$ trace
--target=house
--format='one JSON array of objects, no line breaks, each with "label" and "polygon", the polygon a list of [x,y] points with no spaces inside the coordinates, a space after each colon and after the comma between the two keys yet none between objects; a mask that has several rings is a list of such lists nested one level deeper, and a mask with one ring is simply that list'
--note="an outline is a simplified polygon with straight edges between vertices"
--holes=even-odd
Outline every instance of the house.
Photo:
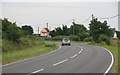
[{"label": "house", "polygon": [[48,30],[48,28],[43,28],[40,33],[40,36],[48,36],[50,32],[50,26]]}]

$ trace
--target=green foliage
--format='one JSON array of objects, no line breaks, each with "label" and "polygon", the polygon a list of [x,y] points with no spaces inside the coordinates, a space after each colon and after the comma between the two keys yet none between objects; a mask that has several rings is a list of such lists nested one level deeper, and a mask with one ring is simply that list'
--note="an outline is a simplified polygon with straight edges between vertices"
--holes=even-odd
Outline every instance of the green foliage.
[{"label": "green foliage", "polygon": [[99,36],[101,37],[98,38],[98,42],[101,43],[105,42],[107,45],[110,45],[110,38],[107,36],[103,34]]},{"label": "green foliage", "polygon": [[43,45],[44,43],[44,41],[43,40],[39,38],[39,39],[36,37],[27,36],[25,37],[21,37],[18,41],[18,42],[11,41],[4,39],[2,41],[2,49],[3,53],[10,52],[18,50],[18,51],[23,49],[26,48],[34,46],[40,44],[38,45]]},{"label": "green foliage", "polygon": [[52,38],[51,39],[51,40],[60,41],[61,39],[61,42],[63,38],[70,38],[70,36],[57,36]]},{"label": "green foliage", "polygon": [[[83,33],[87,31],[86,27],[84,25],[80,24],[75,24],[74,27],[74,34],[77,35],[80,33]],[[71,27],[73,27],[72,25]]]},{"label": "green foliage", "polygon": [[56,47],[56,44],[51,44],[47,43],[46,42],[45,47]]},{"label": "green foliage", "polygon": [[93,42],[92,37],[88,37],[83,40],[83,41],[88,42],[92,42],[92,40]]},{"label": "green foliage", "polygon": [[30,26],[24,25],[26,26],[22,26],[22,29],[25,33],[25,35],[32,35],[33,33],[33,28]]},{"label": "green foliage", "polygon": [[[63,35],[69,35],[73,34],[73,30],[73,26],[72,24],[70,28],[67,28],[67,25],[63,25],[62,29],[61,27],[54,28],[56,29],[52,31],[51,30],[50,35],[54,37],[54,36]],[[77,35],[78,35],[78,33],[86,32],[87,30],[85,26],[84,28],[84,25],[79,24],[75,24],[74,26],[75,32],[74,30],[75,33],[74,34]]]},{"label": "green foliage", "polygon": [[71,35],[70,38],[71,41],[78,41],[79,39],[79,37],[75,35]]},{"label": "green foliage", "polygon": [[99,19],[96,18],[94,19],[93,19],[89,25],[90,31],[90,32],[92,35],[94,41],[97,42],[98,42],[98,38],[99,38],[101,34],[103,34],[109,37],[113,37],[113,35],[115,31],[115,29],[113,28],[109,28],[111,27],[107,25],[107,21],[104,21],[103,23],[97,20]]},{"label": "green foliage", "polygon": [[2,20],[2,29],[3,37],[1,38],[6,39],[12,41],[18,42],[18,40],[21,36],[22,38],[23,33],[21,29],[18,27],[17,27],[16,23],[12,23],[10,22],[5,18],[6,19]]},{"label": "green foliage", "polygon": [[62,29],[63,35],[68,35],[68,30],[67,25],[63,25]]},{"label": "green foliage", "polygon": [[86,32],[81,32],[83,33],[79,33],[78,36],[80,39],[79,41],[82,41],[86,38],[90,37],[90,34]]},{"label": "green foliage", "polygon": [[120,38],[120,31],[116,31],[117,37]]}]

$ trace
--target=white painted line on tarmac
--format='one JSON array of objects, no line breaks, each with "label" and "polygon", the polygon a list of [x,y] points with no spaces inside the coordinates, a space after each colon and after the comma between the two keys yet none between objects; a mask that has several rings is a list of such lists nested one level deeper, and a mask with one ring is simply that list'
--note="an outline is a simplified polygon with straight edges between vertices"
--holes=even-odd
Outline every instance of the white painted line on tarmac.
[{"label": "white painted line on tarmac", "polygon": [[69,60],[67,59],[64,60],[59,62],[52,65],[55,66],[61,64]]},{"label": "white painted line on tarmac", "polygon": [[37,73],[44,70],[45,69],[42,69],[32,72],[32,74],[35,73]]},{"label": "white painted line on tarmac", "polygon": [[79,51],[79,55],[81,52],[82,51]]},{"label": "white painted line on tarmac", "polygon": [[0,66],[0,67],[5,66],[6,66],[17,63],[25,61],[30,60],[34,58],[42,56],[48,54],[52,53],[62,48],[61,47],[59,44],[60,48],[55,50],[48,53],[37,56],[25,59],[14,62],[10,63]]},{"label": "white painted line on tarmac", "polygon": [[[106,71],[105,71],[104,75],[105,75],[109,72],[112,67],[114,63],[114,57],[112,53],[110,52],[112,51],[110,51],[105,48],[104,48],[106,51],[110,53],[112,60],[110,65]],[[102,46],[102,48],[103,48],[103,47]]]},{"label": "white painted line on tarmac", "polygon": [[75,54],[75,55],[70,58],[74,58],[79,54]]}]

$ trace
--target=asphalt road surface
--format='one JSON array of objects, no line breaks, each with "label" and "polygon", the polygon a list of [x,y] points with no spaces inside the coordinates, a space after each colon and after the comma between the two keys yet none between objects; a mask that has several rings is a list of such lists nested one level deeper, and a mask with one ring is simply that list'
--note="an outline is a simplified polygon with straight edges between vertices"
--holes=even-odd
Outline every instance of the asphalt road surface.
[{"label": "asphalt road surface", "polygon": [[[96,46],[89,45],[85,44],[72,43],[72,45],[70,46],[63,46],[57,50],[50,53],[39,56],[25,60],[9,64],[2,66],[2,72],[5,73],[26,73],[30,74],[39,73],[105,73],[110,72],[111,68],[113,67],[114,61],[114,56],[112,59],[112,54],[108,51],[103,48]],[[59,42],[55,42],[58,44],[61,46],[61,43]]]}]

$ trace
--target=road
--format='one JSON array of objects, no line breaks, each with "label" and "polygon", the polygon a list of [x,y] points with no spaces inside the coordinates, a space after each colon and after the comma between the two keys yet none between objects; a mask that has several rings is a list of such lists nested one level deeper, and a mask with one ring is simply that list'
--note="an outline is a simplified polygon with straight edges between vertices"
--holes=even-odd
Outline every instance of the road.
[{"label": "road", "polygon": [[[2,68],[3,73],[26,73],[30,74],[39,73],[105,73],[106,71],[110,72],[110,70],[113,65],[114,61],[110,53],[106,50],[100,47],[96,46],[89,45],[85,44],[74,43],[73,42],[71,46],[63,46],[57,50],[50,53],[39,56],[29,59],[14,63],[5,65]],[[60,45],[62,44],[59,42],[55,42]]]}]

